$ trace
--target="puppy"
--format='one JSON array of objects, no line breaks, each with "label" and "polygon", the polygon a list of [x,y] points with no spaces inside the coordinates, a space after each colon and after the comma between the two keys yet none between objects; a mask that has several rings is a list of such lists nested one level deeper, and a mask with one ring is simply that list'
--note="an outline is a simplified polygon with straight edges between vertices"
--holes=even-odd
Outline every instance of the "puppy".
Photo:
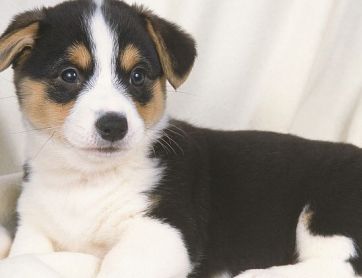
[{"label": "puppy", "polygon": [[166,80],[176,88],[186,80],[196,57],[195,42],[190,36],[173,24],[140,7],[114,0],[94,1],[69,1],[54,7],[30,11],[17,16],[0,39],[0,71],[13,65],[17,95],[26,126],[34,130],[27,139],[27,161],[22,193],[18,203],[19,224],[10,256],[61,251],[90,253],[103,259],[98,277],[146,278],[214,278],[218,277],[259,278],[354,278],[362,274],[362,151],[354,146],[306,140],[288,135],[250,131],[230,132],[202,129],[168,118],[165,112]]}]

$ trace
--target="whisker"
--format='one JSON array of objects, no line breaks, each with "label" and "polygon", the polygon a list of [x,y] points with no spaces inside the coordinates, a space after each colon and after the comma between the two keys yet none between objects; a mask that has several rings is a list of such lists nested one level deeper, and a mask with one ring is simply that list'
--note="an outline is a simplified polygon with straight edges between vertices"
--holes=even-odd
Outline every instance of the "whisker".
[{"label": "whisker", "polygon": [[54,136],[56,132],[55,130],[52,134],[46,141],[42,146],[38,152],[33,158],[32,160],[35,161],[38,157],[47,144],[49,143]]},{"label": "whisker", "polygon": [[163,138],[160,139],[164,142],[165,142],[165,145],[166,143],[168,147],[169,145],[169,147],[173,152],[176,156],[177,154],[177,153],[170,143],[168,142],[167,142],[168,141]]},{"label": "whisker", "polygon": [[180,136],[181,138],[185,138],[185,135],[184,135],[173,130],[169,128],[167,128],[164,130],[171,132],[176,135]]},{"label": "whisker", "polygon": [[[176,155],[177,153],[172,146],[172,144],[175,144],[177,147],[183,154],[184,155],[185,153],[181,146],[171,137],[165,132],[168,131],[173,133],[176,135],[180,136],[181,138],[185,138],[185,135],[186,135],[184,131],[176,126],[173,125],[173,126],[183,132],[184,134],[178,133],[177,131],[170,129],[172,128],[167,128],[161,131],[150,128],[148,128],[148,130],[157,131],[161,132],[162,136],[161,138],[159,138],[155,141],[159,143],[160,143],[163,148],[166,147],[162,143],[163,141]],[[162,137],[166,137],[171,142],[168,142],[163,138]],[[161,141],[162,139],[162,142]]]},{"label": "whisker", "polygon": [[187,135],[184,130],[173,124],[169,123],[170,126],[178,130],[187,137]]},{"label": "whisker", "polygon": [[[184,156],[185,154],[185,152],[184,151],[177,142],[173,139],[166,133],[164,133],[167,138],[179,148],[183,154]],[[177,155],[176,151],[175,154]]]},{"label": "whisker", "polygon": [[199,97],[201,96],[196,94],[180,91],[174,91],[170,90],[172,91],[167,90],[166,92],[169,93],[177,93],[193,97]]},{"label": "whisker", "polygon": [[50,127],[42,128],[38,128],[27,130],[16,132],[10,132],[9,134],[13,135],[18,134],[28,133],[37,131],[48,130],[56,129],[60,127],[61,126],[58,126],[54,127]]},{"label": "whisker", "polygon": [[0,100],[10,99],[15,98],[17,98],[17,96],[8,96],[6,97],[1,97]]},{"label": "whisker", "polygon": [[61,143],[65,145],[64,146],[68,149],[70,149],[74,150],[74,146],[70,144],[67,140],[65,140],[62,138],[58,138],[58,141],[59,139]]},{"label": "whisker", "polygon": [[161,146],[163,150],[165,150],[167,154],[169,154],[169,150],[165,144],[161,142],[163,142],[165,141],[161,138],[160,137],[157,141]]}]

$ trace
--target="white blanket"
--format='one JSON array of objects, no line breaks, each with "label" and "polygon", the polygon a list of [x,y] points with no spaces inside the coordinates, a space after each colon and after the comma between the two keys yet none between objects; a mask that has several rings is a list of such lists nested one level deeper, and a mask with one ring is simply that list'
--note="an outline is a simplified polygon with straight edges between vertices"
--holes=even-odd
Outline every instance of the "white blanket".
[{"label": "white blanket", "polygon": [[0,277],[9,278],[88,278],[96,277],[99,266],[99,260],[92,256],[83,254],[71,253],[53,253],[51,254],[18,256],[13,258],[7,259],[0,261]]}]

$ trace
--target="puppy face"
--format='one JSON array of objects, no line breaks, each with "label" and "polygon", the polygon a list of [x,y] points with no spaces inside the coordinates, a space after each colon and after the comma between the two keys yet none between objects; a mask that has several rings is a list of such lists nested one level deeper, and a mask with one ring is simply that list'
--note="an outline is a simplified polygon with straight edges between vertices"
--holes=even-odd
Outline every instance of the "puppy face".
[{"label": "puppy face", "polygon": [[166,79],[175,87],[180,86],[186,78],[193,64],[196,54],[194,41],[176,26],[139,7],[131,6],[119,1],[108,0],[95,2],[83,0],[65,2],[53,8],[31,11],[17,16],[0,39],[0,71],[12,64],[15,70],[15,82],[20,105],[29,123],[44,133],[56,131],[56,139],[77,149],[94,154],[107,153],[116,153],[131,149],[147,137],[150,130],[157,130],[164,113],[166,96]]}]

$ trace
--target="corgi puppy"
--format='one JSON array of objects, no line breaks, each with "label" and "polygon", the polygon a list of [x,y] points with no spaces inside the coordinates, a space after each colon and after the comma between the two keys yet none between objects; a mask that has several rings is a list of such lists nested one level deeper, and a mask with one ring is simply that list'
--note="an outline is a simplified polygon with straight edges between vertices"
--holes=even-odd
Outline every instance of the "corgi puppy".
[{"label": "corgi puppy", "polygon": [[25,125],[35,131],[28,135],[24,182],[17,209],[19,217],[16,235],[9,256],[66,251],[92,254],[102,260],[98,278],[230,278],[355,278],[362,274],[362,150],[351,145],[312,141],[288,135],[251,131],[230,132],[199,128],[170,118],[165,114],[167,81],[176,89],[188,78],[196,56],[195,41],[177,26],[157,16],[147,9],[115,0],[74,0],[52,7],[29,11],[17,16],[0,38],[0,71],[13,66],[16,90]]}]

